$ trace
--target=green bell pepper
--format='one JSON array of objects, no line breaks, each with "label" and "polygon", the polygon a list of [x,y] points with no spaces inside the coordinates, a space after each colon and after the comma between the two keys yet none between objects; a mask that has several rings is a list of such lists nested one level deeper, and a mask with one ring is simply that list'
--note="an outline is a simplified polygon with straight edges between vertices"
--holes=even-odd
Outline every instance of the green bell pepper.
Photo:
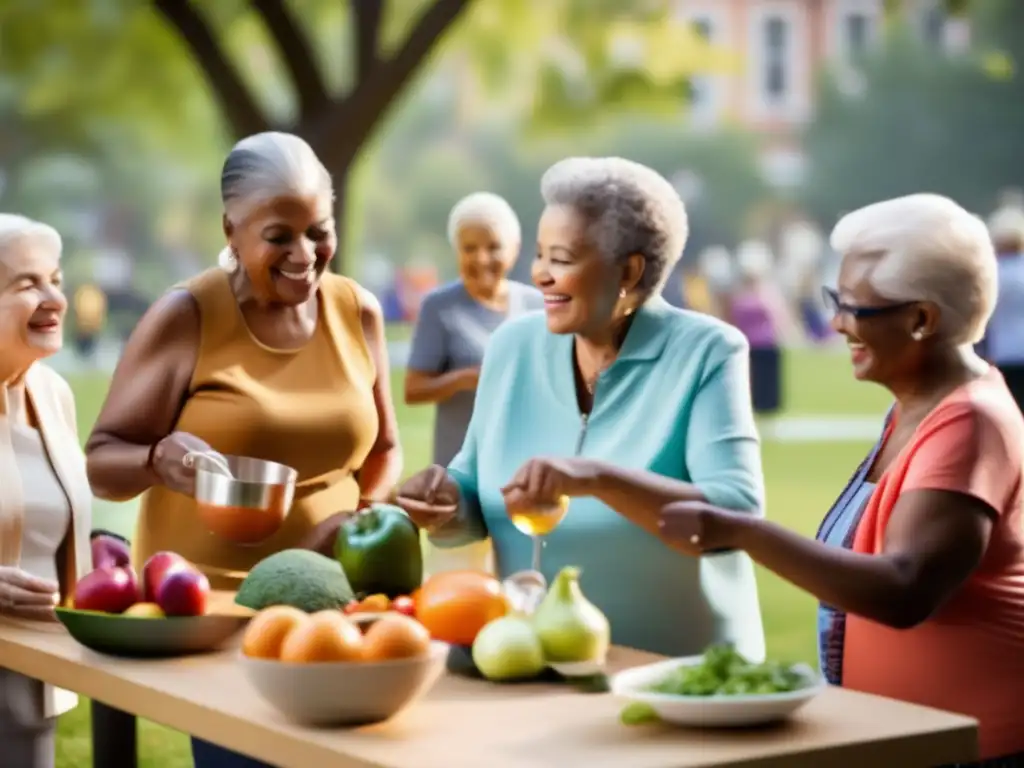
[{"label": "green bell pepper", "polygon": [[381,593],[391,598],[410,594],[421,585],[423,578],[423,557],[419,529],[400,507],[388,504],[376,503],[352,516],[339,527],[334,549],[336,558],[341,565],[355,593],[363,596]]}]

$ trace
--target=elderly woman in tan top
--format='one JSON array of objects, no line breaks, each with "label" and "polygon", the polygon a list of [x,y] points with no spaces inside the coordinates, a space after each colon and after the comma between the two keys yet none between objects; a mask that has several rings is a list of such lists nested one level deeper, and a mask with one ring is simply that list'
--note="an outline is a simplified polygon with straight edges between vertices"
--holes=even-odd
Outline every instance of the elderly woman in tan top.
[{"label": "elderly woman in tan top", "polygon": [[[51,227],[17,215],[0,214],[0,621],[54,622],[54,605],[73,590],[76,579],[90,567],[89,537],[91,497],[77,437],[74,403],[67,383],[39,361],[60,350],[67,303],[61,289],[61,238]],[[0,764],[25,768],[51,768],[53,764],[56,716],[74,706],[76,697],[0,667]]]},{"label": "elderly woman in tan top", "polygon": [[[255,135],[236,144],[225,161],[221,181],[227,247],[220,266],[203,273],[158,300],[135,328],[115,373],[109,394],[87,446],[89,476],[97,496],[123,501],[144,493],[134,546],[137,563],[160,550],[175,551],[196,564],[217,588],[234,588],[256,562],[275,552],[292,547],[328,549],[343,515],[357,509],[360,500],[385,497],[400,475],[401,459],[389,379],[382,313],[374,297],[353,281],[327,272],[336,248],[331,177],[310,147],[296,136],[274,132]],[[187,453],[212,449],[221,453],[271,460],[297,469],[299,477],[294,504],[283,527],[265,543],[244,548],[217,538],[203,527],[194,498],[194,470],[184,465]],[[252,764],[201,741],[192,742],[196,767]]]}]

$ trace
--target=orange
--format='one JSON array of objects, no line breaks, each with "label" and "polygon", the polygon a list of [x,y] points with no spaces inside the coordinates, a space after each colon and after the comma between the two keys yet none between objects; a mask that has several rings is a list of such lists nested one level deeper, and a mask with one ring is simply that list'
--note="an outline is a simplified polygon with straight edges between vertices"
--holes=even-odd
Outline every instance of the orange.
[{"label": "orange", "polygon": [[325,662],[344,662],[361,660],[363,652],[363,636],[359,628],[339,611],[333,610],[325,610],[311,615],[307,621],[301,624],[288,634],[281,648],[280,661],[302,663]]},{"label": "orange", "polygon": [[364,659],[368,661],[381,661],[426,656],[430,646],[430,634],[424,626],[414,619],[396,613],[384,616],[372,623],[365,631],[363,641]]},{"label": "orange", "polygon": [[507,614],[509,607],[500,582],[489,574],[478,571],[463,570],[439,573],[429,578],[414,595],[416,617],[435,639],[455,645],[470,646],[481,629],[491,621]]},{"label": "orange", "polygon": [[282,645],[287,637],[297,628],[301,626],[309,620],[309,616],[301,610],[288,606],[272,606],[261,611],[249,622],[243,637],[242,650],[245,655],[255,658],[272,659],[280,658]]}]

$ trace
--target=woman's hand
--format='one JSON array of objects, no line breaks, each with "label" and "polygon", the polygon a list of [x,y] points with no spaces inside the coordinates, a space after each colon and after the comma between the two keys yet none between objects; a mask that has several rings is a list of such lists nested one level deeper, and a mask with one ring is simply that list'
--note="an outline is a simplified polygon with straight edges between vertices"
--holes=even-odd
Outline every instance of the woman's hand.
[{"label": "woman's hand", "polygon": [[40,579],[19,568],[5,566],[0,568],[0,614],[17,618],[41,621],[52,621],[56,619],[54,608],[59,602],[59,586],[56,582]]},{"label": "woman's hand", "polygon": [[530,460],[519,469],[511,480],[501,491],[508,509],[522,508],[534,510],[557,505],[561,496],[569,497],[587,495],[592,491],[599,474],[596,464],[592,460],[575,457],[571,458],[541,458]]},{"label": "woman's hand", "polygon": [[153,450],[151,468],[161,482],[170,489],[189,496],[194,496],[196,471],[193,462],[187,462],[186,458],[189,454],[215,452],[206,442],[191,434],[184,432],[173,432],[158,442]]},{"label": "woman's hand", "polygon": [[399,488],[396,494],[395,503],[404,509],[413,521],[421,528],[429,532],[441,527],[452,520],[457,513],[460,500],[460,493],[458,485],[443,466],[433,465],[408,479]]}]

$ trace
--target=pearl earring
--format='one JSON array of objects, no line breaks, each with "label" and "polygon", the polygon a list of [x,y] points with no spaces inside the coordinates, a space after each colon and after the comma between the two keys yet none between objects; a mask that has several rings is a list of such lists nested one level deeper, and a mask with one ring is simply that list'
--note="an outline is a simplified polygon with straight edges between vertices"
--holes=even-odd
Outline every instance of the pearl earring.
[{"label": "pearl earring", "polygon": [[625,298],[627,296],[627,292],[625,288],[621,288],[619,293],[619,297],[621,298]]},{"label": "pearl earring", "polygon": [[919,329],[912,332],[911,337],[916,341],[920,341],[924,338],[924,332]]},{"label": "pearl earring", "polygon": [[227,247],[221,251],[218,261],[220,267],[227,272],[231,273],[237,270],[239,265],[239,260],[236,252],[232,247]]}]

